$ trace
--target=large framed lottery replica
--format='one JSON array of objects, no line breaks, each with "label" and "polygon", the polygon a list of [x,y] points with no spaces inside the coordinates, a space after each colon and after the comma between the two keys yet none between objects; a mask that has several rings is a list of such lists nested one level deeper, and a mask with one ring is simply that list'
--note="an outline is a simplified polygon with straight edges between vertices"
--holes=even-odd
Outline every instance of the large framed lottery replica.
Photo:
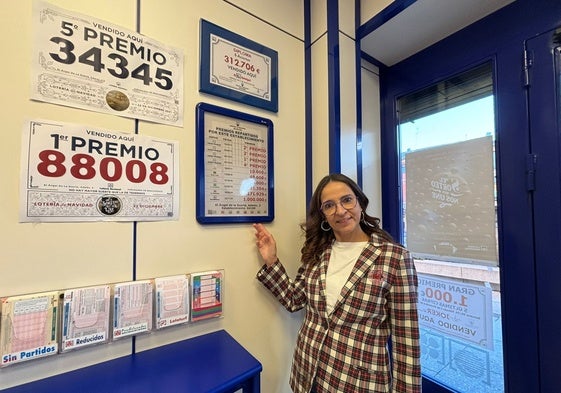
[{"label": "large framed lottery replica", "polygon": [[196,108],[196,169],[197,173],[196,196],[197,220],[203,224],[247,222],[271,222],[274,218],[273,136],[273,125],[271,120],[204,103],[199,103]]},{"label": "large framed lottery replica", "polygon": [[278,53],[272,49],[206,21],[201,19],[200,32],[201,36],[200,57],[200,91],[254,106],[274,112],[278,112]]}]

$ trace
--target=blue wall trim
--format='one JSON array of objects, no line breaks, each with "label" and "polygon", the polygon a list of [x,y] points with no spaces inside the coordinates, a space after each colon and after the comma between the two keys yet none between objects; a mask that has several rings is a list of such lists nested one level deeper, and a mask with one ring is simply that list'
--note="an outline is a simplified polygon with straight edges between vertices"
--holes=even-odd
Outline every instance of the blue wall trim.
[{"label": "blue wall trim", "polygon": [[[375,58],[364,52],[361,52],[360,54],[362,59],[369,62],[374,65],[381,69],[384,69],[388,67],[383,63]],[[356,41],[359,42],[360,44],[360,41]]]},{"label": "blue wall trim", "polygon": [[[362,138],[362,92],[361,69],[361,49],[359,40],[355,39],[355,63],[356,85],[356,159],[357,183],[362,189],[363,185],[363,161]],[[360,25],[360,0],[355,0],[355,32]]]},{"label": "blue wall trim", "polygon": [[306,205],[306,212],[309,205],[313,191],[313,153],[312,144],[313,140],[312,135],[312,76],[311,53],[312,49],[311,40],[311,9],[310,0],[304,0],[304,42],[305,92],[305,153]]},{"label": "blue wall trim", "polygon": [[406,9],[418,0],[395,0],[388,6],[379,13],[372,18],[357,29],[356,36],[357,41],[358,41],[369,34]]},{"label": "blue wall trim", "polygon": [[339,27],[338,20],[339,16],[338,7],[338,0],[328,0],[327,5],[327,35],[328,57],[328,89],[329,135],[329,169],[330,173],[339,173],[341,170],[340,147],[340,129],[341,125],[340,100],[340,68]]},{"label": "blue wall trim", "polygon": [[[132,229],[132,242],[133,246],[132,253],[132,262],[133,266],[132,273],[132,280],[137,280],[137,244],[138,222],[134,221]],[[141,34],[141,0],[136,0],[136,32]],[[136,353],[136,336],[133,336],[131,342],[131,353],[134,354]],[[134,133],[139,135],[139,120],[135,118],[134,123]]]}]

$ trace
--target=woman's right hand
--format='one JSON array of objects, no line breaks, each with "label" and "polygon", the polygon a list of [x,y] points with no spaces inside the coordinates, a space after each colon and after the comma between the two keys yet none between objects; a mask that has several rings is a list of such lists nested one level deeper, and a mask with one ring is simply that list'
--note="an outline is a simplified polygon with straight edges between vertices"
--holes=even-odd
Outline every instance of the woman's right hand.
[{"label": "woman's right hand", "polygon": [[267,266],[271,266],[278,260],[277,255],[276,241],[270,232],[266,229],[264,225],[256,222],[253,226],[256,232],[255,234],[256,238],[256,244],[260,254]]}]

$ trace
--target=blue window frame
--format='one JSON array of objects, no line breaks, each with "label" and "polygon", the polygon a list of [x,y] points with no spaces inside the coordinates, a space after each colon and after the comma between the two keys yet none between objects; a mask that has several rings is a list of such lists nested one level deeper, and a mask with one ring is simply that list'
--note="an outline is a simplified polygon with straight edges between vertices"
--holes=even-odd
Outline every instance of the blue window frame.
[{"label": "blue window frame", "polygon": [[[546,156],[545,169],[538,163],[535,181],[553,176],[556,180],[553,185],[557,191],[560,178],[558,128],[554,131],[553,143],[547,143],[542,133],[547,132],[547,123],[557,124],[554,114],[544,120],[545,124],[536,123],[534,109],[542,113],[557,101],[554,95],[548,104],[538,97],[545,94],[545,89],[554,89],[554,60],[550,58],[544,71],[551,80],[529,87],[524,81],[524,45],[526,39],[557,27],[558,17],[561,13],[561,2],[518,0],[497,12],[417,54],[387,69],[382,69],[380,77],[382,104],[382,194],[384,227],[394,236],[399,238],[402,230],[398,144],[396,131],[398,122],[395,109],[396,100],[401,96],[468,69],[485,61],[491,61],[494,67],[497,129],[496,151],[497,155],[499,250],[501,258],[501,288],[502,296],[505,390],[510,393],[556,391],[561,384],[561,374],[552,369],[556,350],[560,349],[558,321],[551,315],[560,303],[561,291],[555,290],[557,278],[561,275],[558,258],[561,241],[559,222],[546,217],[552,205],[555,218],[561,205],[561,192],[550,192],[547,186],[532,185],[533,158],[537,149]],[[428,392],[449,391],[433,382],[426,379],[424,389]],[[547,242],[533,240],[546,233],[550,234]]]}]

